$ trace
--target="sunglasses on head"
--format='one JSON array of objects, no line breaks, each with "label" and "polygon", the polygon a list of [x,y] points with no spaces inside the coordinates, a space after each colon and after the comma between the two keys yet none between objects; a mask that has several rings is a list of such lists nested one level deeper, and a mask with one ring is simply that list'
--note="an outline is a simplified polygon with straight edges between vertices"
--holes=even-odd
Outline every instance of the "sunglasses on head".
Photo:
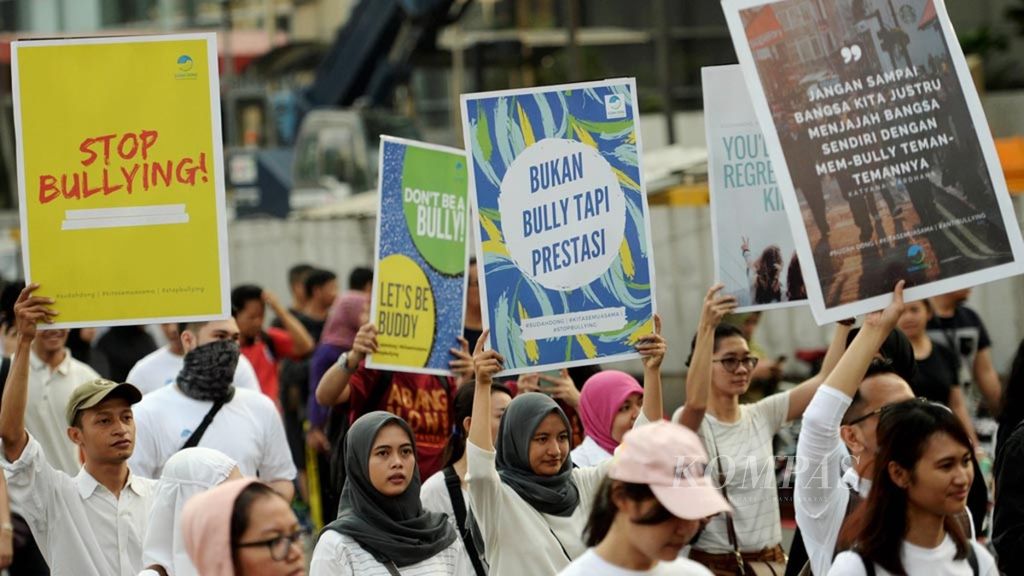
[{"label": "sunglasses on head", "polygon": [[938,406],[951,413],[953,412],[949,407],[943,404],[931,401],[923,397],[919,397],[909,400],[886,405],[846,422],[845,425],[852,426],[861,423],[874,416],[881,416],[895,406],[901,405],[907,402],[913,402]]}]

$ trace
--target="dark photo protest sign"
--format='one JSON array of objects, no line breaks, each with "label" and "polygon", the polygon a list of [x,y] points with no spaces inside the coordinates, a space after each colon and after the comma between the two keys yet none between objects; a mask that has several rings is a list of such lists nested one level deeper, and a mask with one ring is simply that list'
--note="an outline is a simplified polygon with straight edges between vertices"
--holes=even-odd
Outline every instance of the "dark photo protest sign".
[{"label": "dark photo protest sign", "polygon": [[724,4],[735,43],[775,165],[787,167],[778,177],[802,262],[812,308],[819,322],[831,321],[883,307],[896,281],[904,278],[911,288],[908,298],[921,298],[1019,273],[1021,237],[980,103],[941,2],[929,0],[783,0],[775,2],[732,0]]}]

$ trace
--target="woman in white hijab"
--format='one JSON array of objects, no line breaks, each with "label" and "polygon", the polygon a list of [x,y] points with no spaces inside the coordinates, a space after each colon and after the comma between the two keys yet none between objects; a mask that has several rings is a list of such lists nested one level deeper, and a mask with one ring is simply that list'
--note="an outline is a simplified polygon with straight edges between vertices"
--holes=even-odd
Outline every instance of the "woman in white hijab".
[{"label": "woman in white hijab", "polygon": [[236,462],[219,451],[201,447],[194,447],[179,451],[168,459],[156,488],[143,547],[143,565],[147,567],[143,574],[158,574],[162,576],[199,576],[186,552],[179,525],[183,507],[189,498],[210,488],[231,479],[242,478]]}]

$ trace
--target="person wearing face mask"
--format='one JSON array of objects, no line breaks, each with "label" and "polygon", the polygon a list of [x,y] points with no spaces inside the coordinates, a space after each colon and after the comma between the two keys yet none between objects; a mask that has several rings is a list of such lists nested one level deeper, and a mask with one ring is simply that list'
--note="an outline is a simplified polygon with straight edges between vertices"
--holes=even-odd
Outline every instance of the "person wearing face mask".
[{"label": "person wearing face mask", "polygon": [[300,525],[287,500],[269,486],[250,478],[229,481],[189,499],[183,510],[181,522],[184,545],[189,557],[201,576],[306,576],[303,540],[307,533]]},{"label": "person wearing face mask", "polygon": [[[594,497],[612,462],[608,460],[595,467],[574,468],[569,449],[572,441],[570,423],[564,412],[551,397],[540,393],[521,393],[511,402],[502,417],[496,443],[490,431],[492,377],[503,368],[504,358],[496,350],[483,350],[489,334],[485,330],[475,349],[476,391],[467,447],[468,470],[467,475],[471,510],[480,530],[490,574],[498,576],[521,574],[555,574],[587,552],[582,536]],[[660,366],[666,351],[666,344],[660,333],[660,319],[654,316],[655,332],[641,338],[636,347],[643,361],[645,389],[642,418],[637,419],[636,426],[662,419],[662,410]]]},{"label": "person wearing face mask", "polygon": [[679,557],[679,553],[699,532],[711,516],[732,510],[704,473],[708,459],[699,437],[687,428],[662,421],[626,432],[608,474],[597,493],[587,526],[586,540],[589,550],[562,572],[559,576],[711,576],[711,572],[691,560]]},{"label": "person wearing face mask", "polygon": [[158,478],[167,459],[182,448],[199,445],[218,450],[235,460],[243,475],[260,478],[289,499],[293,496],[296,470],[289,451],[281,418],[272,400],[258,392],[235,388],[232,384],[239,356],[239,330],[234,319],[186,324],[180,333],[185,354],[183,366],[176,383],[146,395],[134,411],[138,429],[137,447],[129,464],[142,475]]},{"label": "person wearing face mask", "polygon": [[632,428],[640,413],[643,395],[643,389],[635,378],[623,372],[615,370],[604,370],[590,377],[584,385],[580,395],[579,410],[584,429],[585,437],[581,445],[572,450],[571,454],[573,463],[579,466],[594,466],[610,458],[626,432]]},{"label": "person wearing face mask", "polygon": [[474,573],[464,551],[462,542],[444,514],[425,511],[420,500],[420,483],[413,430],[403,419],[385,411],[374,411],[357,419],[346,434],[345,463],[347,480],[342,491],[339,517],[325,528],[314,550],[310,568],[310,576],[385,576],[399,574],[406,576],[450,575],[470,576]]},{"label": "person wearing face mask", "polygon": [[975,480],[972,460],[973,444],[961,421],[946,407],[920,398],[884,407],[877,417],[878,450],[870,494],[855,510],[840,534],[840,547],[849,550],[838,555],[829,570],[829,576],[884,576],[906,574],[940,576],[976,575],[995,576],[999,573],[993,558],[984,546],[972,540],[966,526],[958,519],[965,512],[970,485]]}]

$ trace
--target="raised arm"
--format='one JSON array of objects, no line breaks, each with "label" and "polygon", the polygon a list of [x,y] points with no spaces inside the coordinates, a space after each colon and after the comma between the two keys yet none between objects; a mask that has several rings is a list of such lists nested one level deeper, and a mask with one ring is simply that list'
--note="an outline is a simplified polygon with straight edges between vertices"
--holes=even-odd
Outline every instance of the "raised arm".
[{"label": "raised arm", "polygon": [[653,316],[654,326],[654,333],[641,338],[636,346],[637,351],[641,354],[644,371],[644,378],[643,382],[644,392],[642,410],[645,418],[651,422],[656,422],[664,418],[664,412],[661,373],[661,365],[667,350],[667,342],[661,334],[662,325],[660,316],[656,314]]},{"label": "raised arm", "polygon": [[491,395],[490,390],[494,374],[503,369],[504,359],[500,354],[493,350],[483,350],[484,344],[488,341],[489,331],[485,330],[478,340],[474,352],[474,365],[476,376],[476,387],[472,412],[472,416],[468,439],[470,443],[483,450],[494,451],[494,445],[490,426],[491,413]]},{"label": "raised arm", "polygon": [[262,296],[265,303],[271,307],[274,313],[290,336],[292,340],[292,351],[295,356],[299,358],[303,358],[309,355],[313,351],[315,344],[310,334],[299,320],[284,306],[280,302],[276,296],[270,291],[264,291]]},{"label": "raised arm", "polygon": [[846,341],[853,323],[836,323],[832,340],[820,369],[817,374],[809,378],[791,390],[787,417],[787,421],[797,419],[803,414],[818,388],[830,374],[837,364],[846,349]]},{"label": "raised arm", "polygon": [[896,286],[893,295],[893,301],[882,311],[869,314],[866,318],[863,326],[849,347],[842,356],[825,382],[825,386],[831,387],[852,398],[855,394],[869,366],[882,344],[896,325],[904,309],[903,290],[905,282],[901,280]]},{"label": "raised arm", "polygon": [[13,560],[13,528],[11,522],[10,504],[7,483],[4,473],[0,473],[0,570],[8,568],[11,564]]},{"label": "raised arm", "polygon": [[352,350],[344,355],[345,363],[341,364],[340,359],[329,368],[321,379],[315,391],[316,402],[322,406],[330,407],[347,402],[350,395],[349,382],[351,377],[356,371],[366,355],[376,352],[378,348],[377,339],[377,330],[374,324],[368,323],[361,326],[355,337]]},{"label": "raised arm", "polygon": [[4,455],[10,463],[19,459],[28,442],[28,435],[24,423],[27,404],[30,349],[36,334],[38,322],[51,323],[57,313],[48,307],[54,301],[49,298],[37,297],[31,295],[39,286],[32,283],[22,291],[14,307],[18,333],[17,345],[3,394],[2,406],[0,406],[0,438],[3,444]]},{"label": "raised arm", "polygon": [[715,330],[725,315],[734,311],[737,306],[735,297],[717,295],[724,285],[719,283],[711,287],[706,294],[686,378],[686,399],[679,423],[695,431],[699,429],[707,408],[712,376],[712,360]]}]

